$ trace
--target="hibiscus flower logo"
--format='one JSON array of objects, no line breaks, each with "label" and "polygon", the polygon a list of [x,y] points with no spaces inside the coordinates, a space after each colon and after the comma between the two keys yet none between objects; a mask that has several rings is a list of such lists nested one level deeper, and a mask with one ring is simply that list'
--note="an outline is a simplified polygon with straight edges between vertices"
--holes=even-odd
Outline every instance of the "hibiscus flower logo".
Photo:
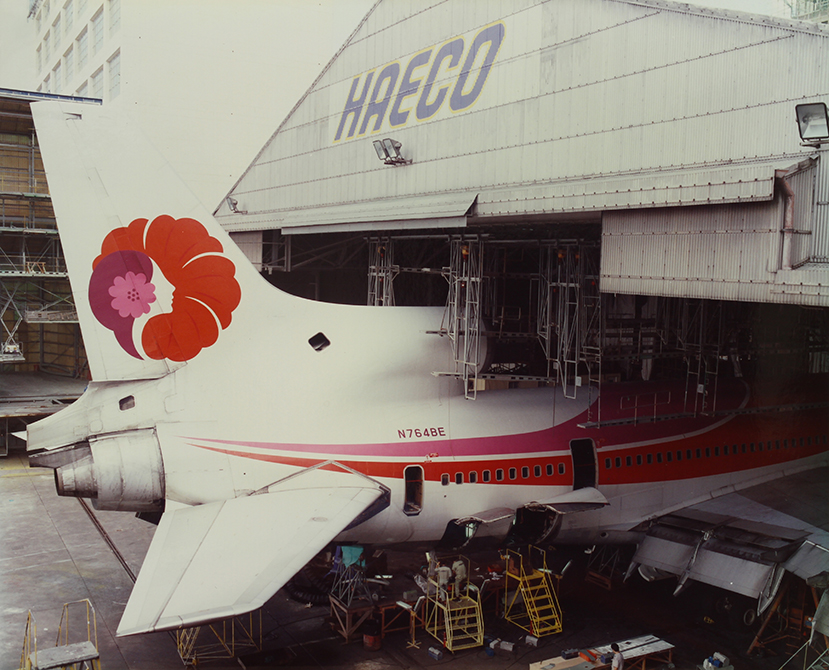
[{"label": "hibiscus flower logo", "polygon": [[[138,218],[127,226],[111,231],[103,241],[100,255],[95,259],[89,286],[89,300],[94,315],[101,324],[112,331],[121,347],[133,357],[181,361],[191,360],[204,348],[215,344],[221,331],[229,327],[233,310],[238,306],[241,296],[232,261],[225,256],[220,242],[211,236],[200,222],[189,218],[177,219],[164,215],[151,220]],[[159,270],[166,282],[172,286],[172,309],[141,321],[140,341],[144,356],[139,352],[135,340],[136,321],[150,313],[157,300],[157,286],[152,281],[155,269]]]}]

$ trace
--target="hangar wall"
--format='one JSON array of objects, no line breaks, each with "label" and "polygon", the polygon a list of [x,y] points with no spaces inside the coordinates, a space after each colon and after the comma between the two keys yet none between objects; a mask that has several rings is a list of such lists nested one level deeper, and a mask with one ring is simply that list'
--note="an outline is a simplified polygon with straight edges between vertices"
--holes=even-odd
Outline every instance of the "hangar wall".
[{"label": "hangar wall", "polygon": [[[493,223],[600,221],[602,213],[669,207],[774,202],[783,175],[815,152],[800,147],[793,107],[800,102],[825,99],[829,88],[829,70],[821,66],[829,31],[816,25],[702,8],[659,0],[514,0],[504,3],[449,1],[410,5],[381,0],[288,116],[215,213],[229,231],[279,229],[285,234],[332,231],[462,228]],[[766,274],[784,270],[790,274],[761,277],[768,290],[745,292],[764,301],[793,300],[791,291],[771,292],[770,285],[814,283],[817,304],[829,304],[826,271],[819,267],[816,280],[782,266],[766,268]],[[783,236],[784,219],[764,221],[766,236],[740,236],[742,254],[769,256],[770,237]],[[389,165],[377,160],[372,141],[389,137],[401,143],[402,158],[412,163]],[[810,230],[814,240],[826,239],[827,215],[814,216],[814,207],[799,211],[796,230]],[[798,241],[794,251],[808,262],[824,258]],[[719,292],[724,283],[711,281],[710,295],[729,299],[733,291]],[[682,273],[670,266],[661,277],[662,286]],[[602,291],[633,290],[621,284],[604,285]],[[680,222],[702,209],[675,215]],[[711,277],[730,272],[718,266]],[[633,276],[635,267],[615,273]],[[694,270],[690,258],[679,261]]]}]

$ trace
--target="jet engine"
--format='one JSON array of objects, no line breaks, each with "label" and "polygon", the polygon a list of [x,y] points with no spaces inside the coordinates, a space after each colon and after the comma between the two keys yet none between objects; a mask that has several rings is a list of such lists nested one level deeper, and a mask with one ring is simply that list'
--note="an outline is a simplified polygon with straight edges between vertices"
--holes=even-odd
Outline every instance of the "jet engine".
[{"label": "jet engine", "polygon": [[162,511],[164,507],[164,485],[163,466],[160,448],[153,430],[136,430],[108,436],[91,438],[86,442],[51,452],[30,455],[30,464],[55,468],[55,479],[58,495],[91,498],[95,508],[101,510],[147,512]]}]

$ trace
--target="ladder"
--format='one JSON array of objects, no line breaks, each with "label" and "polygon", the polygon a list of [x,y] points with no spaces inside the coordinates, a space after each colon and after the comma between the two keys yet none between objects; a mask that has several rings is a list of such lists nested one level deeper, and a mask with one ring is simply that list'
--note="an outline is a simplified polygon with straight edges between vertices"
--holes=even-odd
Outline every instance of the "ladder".
[{"label": "ladder", "polygon": [[537,637],[561,632],[563,628],[561,610],[552,581],[551,571],[547,568],[545,551],[530,545],[524,554],[511,549],[506,552],[506,566],[504,618]]},{"label": "ladder", "polygon": [[463,562],[465,567],[462,577],[456,580],[453,585],[439,583],[432,574],[428,580],[428,593],[425,604],[424,623],[426,631],[443,644],[451,652],[483,645],[484,628],[480,593],[479,589],[468,581],[469,567],[468,559],[462,556],[457,558],[453,565],[458,561]]},{"label": "ladder", "polygon": [[[62,668],[72,668],[72,670],[100,670],[100,662],[97,637],[97,621],[94,608],[88,599],[63,604],[62,612],[55,646],[39,650],[37,644],[37,627],[35,618],[30,609],[28,614],[20,665],[21,670],[48,670]],[[69,626],[70,613],[78,610],[85,613],[86,639],[70,643]]]}]

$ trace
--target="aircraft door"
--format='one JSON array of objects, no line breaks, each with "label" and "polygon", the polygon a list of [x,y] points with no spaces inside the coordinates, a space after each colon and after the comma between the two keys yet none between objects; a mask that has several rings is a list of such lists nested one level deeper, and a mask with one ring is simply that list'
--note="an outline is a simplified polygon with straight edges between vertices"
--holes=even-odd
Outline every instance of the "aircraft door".
[{"label": "aircraft door", "polygon": [[570,445],[573,468],[573,490],[590,487],[596,487],[596,460],[595,445],[593,439],[578,439],[570,441]]},{"label": "aircraft door", "polygon": [[411,516],[418,515],[422,509],[423,501],[423,467],[416,465],[411,465],[404,468],[404,480],[405,486],[403,511],[407,515]]}]

